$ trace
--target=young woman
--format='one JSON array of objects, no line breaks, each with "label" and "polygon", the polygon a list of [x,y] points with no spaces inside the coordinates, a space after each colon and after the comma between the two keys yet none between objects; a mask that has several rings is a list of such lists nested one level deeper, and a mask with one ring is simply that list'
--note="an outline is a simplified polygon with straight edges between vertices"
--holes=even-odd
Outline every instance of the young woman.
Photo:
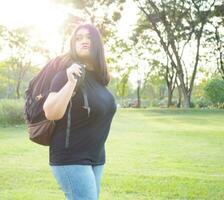
[{"label": "young woman", "polygon": [[[93,25],[85,24],[77,27],[71,38],[70,52],[65,55],[57,58],[53,67],[60,68],[51,83],[50,92],[44,104],[44,111],[47,119],[56,121],[56,125],[49,149],[49,161],[53,174],[61,188],[65,194],[67,200],[95,200],[99,199],[100,185],[105,162],[105,143],[108,136],[112,120],[117,108],[114,97],[106,87],[111,79],[105,61],[103,43],[99,32]],[[86,109],[82,108],[84,100],[80,88],[77,89],[74,95],[71,95],[76,87],[77,80],[74,74],[78,76],[82,76],[80,63],[85,64],[85,75],[84,84],[90,109],[90,115],[88,115]],[[68,116],[68,106],[71,99],[72,104],[71,111],[71,119],[69,141],[68,147],[66,145],[66,132]]]}]

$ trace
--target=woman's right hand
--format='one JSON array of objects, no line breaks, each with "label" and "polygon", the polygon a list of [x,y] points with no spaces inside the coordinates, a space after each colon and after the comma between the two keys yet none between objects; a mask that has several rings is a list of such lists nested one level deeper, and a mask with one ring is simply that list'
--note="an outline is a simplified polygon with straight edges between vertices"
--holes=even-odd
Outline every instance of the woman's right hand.
[{"label": "woman's right hand", "polygon": [[81,66],[75,63],[73,64],[68,68],[66,70],[68,81],[72,83],[76,83],[77,81],[77,80],[74,75],[75,73],[76,75],[81,77],[82,72],[81,70]]}]

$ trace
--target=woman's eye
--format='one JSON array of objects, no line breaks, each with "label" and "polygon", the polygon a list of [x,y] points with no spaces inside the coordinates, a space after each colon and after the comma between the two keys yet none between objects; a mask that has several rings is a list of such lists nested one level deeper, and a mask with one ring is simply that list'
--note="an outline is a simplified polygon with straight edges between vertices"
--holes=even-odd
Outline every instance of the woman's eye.
[{"label": "woman's eye", "polygon": [[79,41],[83,38],[80,37],[76,37],[76,40]]},{"label": "woman's eye", "polygon": [[84,38],[90,40],[91,36],[90,38],[90,35],[86,35],[88,36],[79,36],[75,38],[77,40],[75,41],[80,41],[84,39]]}]

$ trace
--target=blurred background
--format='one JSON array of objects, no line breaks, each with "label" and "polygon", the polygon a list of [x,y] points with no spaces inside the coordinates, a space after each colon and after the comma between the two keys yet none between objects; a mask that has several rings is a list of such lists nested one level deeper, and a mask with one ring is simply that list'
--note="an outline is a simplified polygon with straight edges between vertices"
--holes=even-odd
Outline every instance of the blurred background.
[{"label": "blurred background", "polygon": [[51,200],[64,199],[64,195],[58,186],[49,169],[48,160],[49,149],[43,146],[32,143],[28,138],[28,132],[24,119],[23,111],[25,92],[30,80],[43,68],[49,60],[67,51],[71,34],[80,23],[91,23],[98,27],[103,37],[105,47],[107,64],[112,77],[108,87],[116,99],[118,109],[112,124],[110,134],[106,143],[107,157],[100,198],[102,200],[219,200],[224,199],[224,125],[224,4],[223,0],[59,0],[0,0],[0,158],[0,199],[7,200],[37,200],[44,199]]},{"label": "blurred background", "polygon": [[113,78],[108,87],[116,98],[118,107],[125,107],[145,108],[152,107],[217,108],[224,108],[224,59],[223,55],[224,43],[224,2],[220,0],[167,0],[163,1],[125,0],[76,1],[72,0],[19,0],[0,1],[0,97],[2,106],[8,108],[10,102],[23,102],[25,89],[30,81],[50,59],[67,51],[70,35],[79,23],[91,23],[97,26],[103,36],[109,70]]}]

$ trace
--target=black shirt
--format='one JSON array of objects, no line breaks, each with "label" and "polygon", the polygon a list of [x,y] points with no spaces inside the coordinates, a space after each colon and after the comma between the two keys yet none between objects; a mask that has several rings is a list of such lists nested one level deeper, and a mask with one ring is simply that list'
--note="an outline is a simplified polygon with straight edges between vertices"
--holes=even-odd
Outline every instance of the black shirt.
[{"label": "black shirt", "polygon": [[[95,72],[87,69],[84,82],[90,109],[90,115],[88,118],[87,110],[81,107],[84,105],[84,99],[80,88],[78,88],[74,97],[72,97],[71,120],[69,147],[65,148],[66,129],[67,127],[68,106],[62,119],[56,121],[56,125],[49,149],[49,165],[66,165],[73,164],[94,165],[105,164],[105,142],[108,136],[112,120],[117,108],[114,96],[110,93],[108,89],[97,81]],[[53,92],[58,92],[66,83],[68,79],[67,78],[66,70],[59,71],[51,82],[50,91]]]}]

